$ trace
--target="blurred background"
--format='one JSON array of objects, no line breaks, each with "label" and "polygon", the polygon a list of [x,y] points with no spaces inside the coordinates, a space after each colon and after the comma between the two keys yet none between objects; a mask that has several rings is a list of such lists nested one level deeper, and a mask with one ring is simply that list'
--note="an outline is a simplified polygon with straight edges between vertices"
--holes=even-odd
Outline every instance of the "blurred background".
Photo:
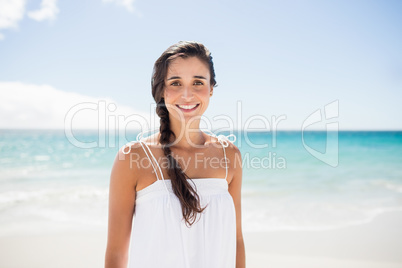
[{"label": "blurred background", "polygon": [[[272,254],[304,255],[392,263],[396,266],[378,267],[400,267],[402,252],[396,251],[402,238],[401,232],[388,226],[389,222],[402,222],[400,216],[391,216],[360,236],[371,238],[363,242],[378,244],[378,248],[362,248],[364,244],[347,247],[343,244],[318,254],[323,244],[311,245],[311,252],[304,252],[303,247],[280,251],[280,240],[292,243],[293,234],[281,233],[280,239],[263,239],[261,233],[268,235],[280,232],[322,232],[357,226],[366,226],[387,213],[399,213],[402,209],[402,53],[402,1],[183,1],[103,0],[75,1],[40,0],[0,0],[0,247],[9,251],[11,257],[0,262],[9,265],[19,262],[9,241],[20,241],[15,237],[55,237],[71,232],[96,232],[102,241],[92,258],[96,264],[100,262],[107,225],[108,182],[115,155],[119,148],[143,130],[158,128],[158,121],[150,86],[153,63],[167,47],[181,40],[194,40],[204,43],[212,53],[218,83],[205,116],[204,126],[219,134],[235,134],[243,159],[243,228],[246,233],[259,233],[248,244],[250,261]],[[295,267],[280,260],[276,267]],[[268,241],[273,245],[261,251],[260,245]],[[350,233],[340,236],[332,234],[332,239],[348,238]],[[346,248],[361,252],[342,255]],[[264,267],[264,261],[256,262],[251,267]],[[359,239],[349,238],[348,244]],[[260,163],[252,166],[252,159]]]}]

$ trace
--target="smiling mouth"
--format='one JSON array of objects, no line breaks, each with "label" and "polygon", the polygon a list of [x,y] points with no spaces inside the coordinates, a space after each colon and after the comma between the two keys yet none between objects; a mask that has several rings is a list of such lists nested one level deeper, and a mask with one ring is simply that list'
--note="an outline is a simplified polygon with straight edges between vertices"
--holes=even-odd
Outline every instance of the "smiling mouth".
[{"label": "smiling mouth", "polygon": [[198,108],[199,104],[198,102],[198,104],[190,105],[176,105],[176,107],[177,107],[181,110],[185,112],[189,112],[193,111]]}]

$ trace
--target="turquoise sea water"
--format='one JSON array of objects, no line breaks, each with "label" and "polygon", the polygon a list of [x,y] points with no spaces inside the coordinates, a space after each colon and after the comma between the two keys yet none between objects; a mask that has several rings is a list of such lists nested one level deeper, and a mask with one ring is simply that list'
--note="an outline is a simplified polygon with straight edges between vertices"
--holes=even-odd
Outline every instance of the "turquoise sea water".
[{"label": "turquoise sea water", "polygon": [[[243,163],[243,183],[242,198],[243,230],[248,231],[301,230],[319,230],[366,222],[382,212],[402,209],[402,132],[346,131],[338,134],[313,131],[302,133],[289,131],[280,131],[274,134],[261,132],[234,132],[237,138],[236,144],[242,153]],[[94,131],[79,131],[74,133],[74,139],[68,139],[63,130],[0,130],[0,235],[49,232],[76,229],[82,230],[105,229],[107,224],[108,185],[110,172],[117,150],[128,141],[135,139],[136,133],[126,133],[126,137],[111,139]],[[83,143],[90,148],[80,148]]]}]

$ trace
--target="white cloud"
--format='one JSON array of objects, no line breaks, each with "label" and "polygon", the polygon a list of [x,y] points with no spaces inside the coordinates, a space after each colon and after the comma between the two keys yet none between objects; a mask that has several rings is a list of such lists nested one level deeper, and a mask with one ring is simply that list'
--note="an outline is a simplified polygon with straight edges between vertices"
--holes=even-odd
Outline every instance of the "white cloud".
[{"label": "white cloud", "polygon": [[[0,0],[0,29],[2,29],[17,28],[18,26],[19,21],[23,19],[25,10],[25,5],[26,1],[24,0]],[[2,34],[3,38],[5,37]]]},{"label": "white cloud", "polygon": [[[24,18],[25,14],[26,4],[26,0],[0,0],[0,29],[8,29],[17,28],[20,21]],[[37,21],[54,20],[59,12],[57,5],[57,0],[42,0],[41,4],[40,9],[28,12],[28,17]],[[0,32],[0,40],[4,39],[4,35]]]},{"label": "white cloud", "polygon": [[[149,112],[137,111],[128,106],[119,105],[110,98],[96,98],[76,93],[62,91],[54,88],[48,85],[40,85],[26,84],[18,82],[0,82],[0,128],[14,128],[19,129],[23,128],[46,129],[63,129],[65,125],[65,117],[70,118],[72,123],[72,129],[97,129],[100,122],[107,120],[106,126],[113,130],[119,121],[118,116],[125,120],[125,124],[119,124],[119,129],[138,129],[152,127],[144,124],[149,124],[150,120]],[[115,105],[115,110],[109,109]],[[101,110],[104,104],[105,109]],[[82,108],[77,111],[77,107]]]},{"label": "white cloud", "polygon": [[133,12],[134,12],[134,0],[103,0],[103,2],[110,3],[108,2],[113,2],[120,6],[121,6],[127,9],[128,11]]},{"label": "white cloud", "polygon": [[59,12],[59,10],[57,6],[57,0],[42,0],[40,9],[33,11],[29,12],[28,15],[31,19],[33,19],[37,21],[50,20],[54,20]]}]

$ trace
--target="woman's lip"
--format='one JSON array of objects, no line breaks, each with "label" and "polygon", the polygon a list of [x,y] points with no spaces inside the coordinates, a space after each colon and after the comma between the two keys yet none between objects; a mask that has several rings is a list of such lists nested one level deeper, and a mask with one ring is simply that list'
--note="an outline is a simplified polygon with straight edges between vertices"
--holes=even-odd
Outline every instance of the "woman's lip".
[{"label": "woman's lip", "polygon": [[190,109],[188,109],[180,108],[179,105],[177,105],[175,106],[181,110],[181,111],[186,112],[191,112],[193,111],[199,107],[199,103],[195,104],[179,104],[182,105],[190,105],[188,106],[192,105],[196,105],[194,108]]}]

